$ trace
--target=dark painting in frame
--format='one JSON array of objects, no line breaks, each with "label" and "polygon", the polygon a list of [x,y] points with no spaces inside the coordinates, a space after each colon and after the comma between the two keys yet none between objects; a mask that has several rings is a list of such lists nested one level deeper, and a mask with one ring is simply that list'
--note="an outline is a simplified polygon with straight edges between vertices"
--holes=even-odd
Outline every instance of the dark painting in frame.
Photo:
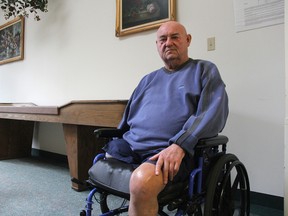
[{"label": "dark painting in frame", "polygon": [[177,0],[116,0],[116,31],[115,35],[118,37],[151,29],[159,27],[164,22],[172,20],[176,20],[176,16],[175,1]]},{"label": "dark painting in frame", "polygon": [[8,22],[3,25],[0,26],[0,65],[11,62],[21,60],[23,60],[24,56],[24,18],[23,16],[19,16]]}]

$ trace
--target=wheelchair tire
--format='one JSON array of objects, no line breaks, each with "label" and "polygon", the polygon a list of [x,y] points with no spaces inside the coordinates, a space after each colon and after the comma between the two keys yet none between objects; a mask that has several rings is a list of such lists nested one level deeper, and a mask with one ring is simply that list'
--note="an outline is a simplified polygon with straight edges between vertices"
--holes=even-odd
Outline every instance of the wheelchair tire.
[{"label": "wheelchair tire", "polygon": [[212,169],[207,179],[207,190],[204,207],[204,216],[249,216],[250,212],[250,189],[248,175],[245,167],[238,159],[235,155],[231,154],[225,154],[218,159]]},{"label": "wheelchair tire", "polygon": [[[103,192],[104,193],[100,193],[100,200],[99,198],[100,209],[103,214],[108,212],[113,211],[113,215],[119,215],[124,212],[127,212],[128,210],[128,205],[126,205],[128,201],[126,199],[114,196],[110,194]],[[114,200],[112,205],[111,202],[110,197],[114,197]],[[110,206],[111,205],[113,206]]]}]

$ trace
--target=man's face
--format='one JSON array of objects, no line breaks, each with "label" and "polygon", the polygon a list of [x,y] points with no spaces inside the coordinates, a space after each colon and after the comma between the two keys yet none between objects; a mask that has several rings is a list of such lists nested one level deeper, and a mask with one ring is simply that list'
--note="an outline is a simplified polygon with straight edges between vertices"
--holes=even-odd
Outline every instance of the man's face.
[{"label": "man's face", "polygon": [[188,48],[190,44],[191,40],[191,36],[187,34],[185,30],[182,26],[177,23],[171,22],[173,23],[169,23],[162,25],[159,29],[157,33],[157,40],[156,42],[158,51],[160,56],[166,64],[167,63],[171,61],[175,61],[175,60],[181,64],[185,62],[188,58]]}]

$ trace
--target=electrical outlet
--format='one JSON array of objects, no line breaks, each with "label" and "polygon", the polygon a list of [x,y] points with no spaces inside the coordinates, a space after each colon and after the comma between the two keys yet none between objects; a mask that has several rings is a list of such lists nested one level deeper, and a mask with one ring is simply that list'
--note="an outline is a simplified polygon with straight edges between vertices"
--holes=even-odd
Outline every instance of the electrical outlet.
[{"label": "electrical outlet", "polygon": [[212,51],[215,50],[215,37],[211,37],[207,39],[207,49],[208,51]]}]

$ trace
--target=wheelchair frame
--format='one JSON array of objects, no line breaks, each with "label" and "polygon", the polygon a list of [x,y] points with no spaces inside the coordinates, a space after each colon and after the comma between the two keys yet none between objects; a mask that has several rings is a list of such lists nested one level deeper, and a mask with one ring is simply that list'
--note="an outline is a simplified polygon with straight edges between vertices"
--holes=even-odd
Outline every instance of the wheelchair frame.
[{"label": "wheelchair frame", "polygon": [[[215,137],[202,139],[201,138],[195,148],[195,162],[196,168],[192,170],[188,183],[188,186],[181,195],[162,204],[159,204],[159,209],[158,214],[161,216],[169,216],[163,209],[167,206],[167,210],[172,211],[177,209],[175,216],[189,215],[192,216],[234,216],[235,214],[241,216],[249,216],[250,212],[250,190],[248,174],[245,167],[234,154],[230,154],[226,153],[226,149],[228,138],[222,134]],[[121,204],[119,208],[110,209],[108,206],[107,196],[112,194],[108,193],[104,190],[94,185],[92,181],[88,180],[89,184],[92,188],[86,200],[85,210],[80,213],[80,216],[92,216],[92,210],[93,200],[96,192],[100,192],[100,205],[102,214],[99,216],[111,216],[120,214],[128,211],[128,205]],[[95,131],[96,137],[121,137],[122,131],[111,129],[99,129]],[[93,165],[106,157],[103,153],[97,155],[93,161]],[[126,197],[121,197],[125,200],[130,199]]]}]

